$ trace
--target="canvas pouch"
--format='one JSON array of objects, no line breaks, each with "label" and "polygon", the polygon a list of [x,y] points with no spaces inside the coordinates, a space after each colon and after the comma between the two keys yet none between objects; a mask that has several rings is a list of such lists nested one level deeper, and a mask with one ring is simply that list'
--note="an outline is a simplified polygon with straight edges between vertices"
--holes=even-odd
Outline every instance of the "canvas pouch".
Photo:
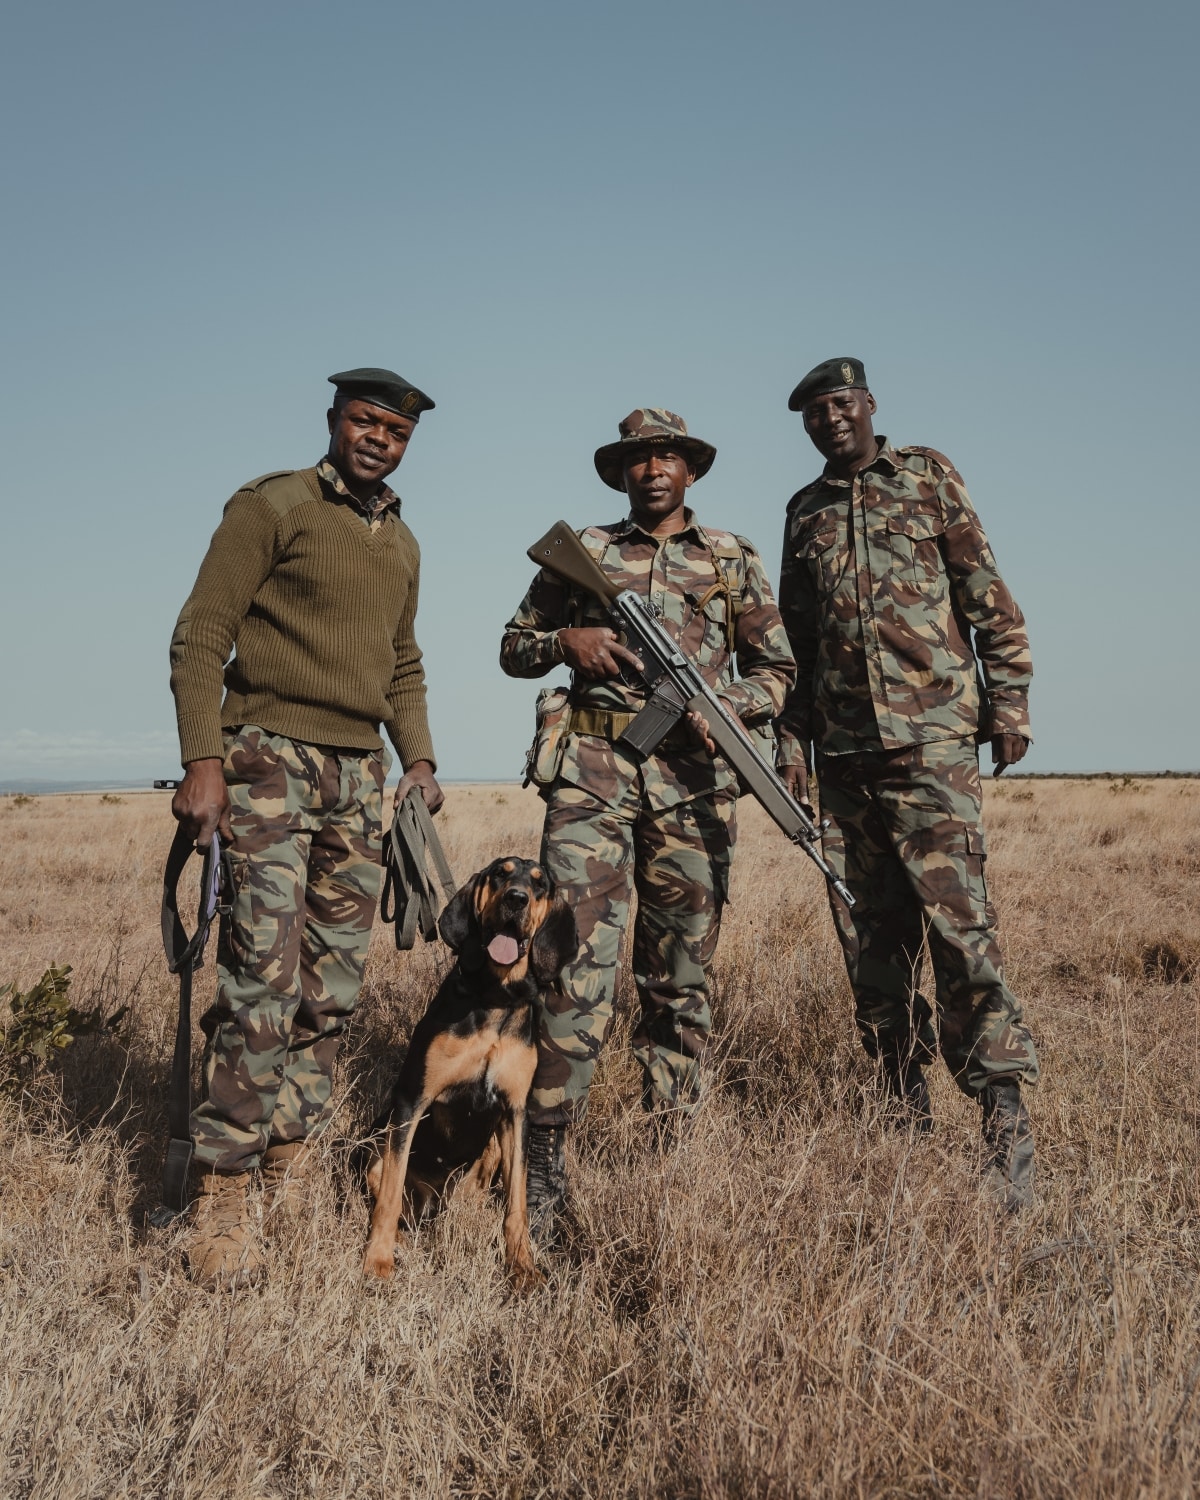
[{"label": "canvas pouch", "polygon": [[524,786],[532,784],[542,791],[549,789],[557,779],[562,765],[570,715],[569,689],[560,686],[543,688],[538,694],[535,711],[536,727],[534,738],[526,757]]}]

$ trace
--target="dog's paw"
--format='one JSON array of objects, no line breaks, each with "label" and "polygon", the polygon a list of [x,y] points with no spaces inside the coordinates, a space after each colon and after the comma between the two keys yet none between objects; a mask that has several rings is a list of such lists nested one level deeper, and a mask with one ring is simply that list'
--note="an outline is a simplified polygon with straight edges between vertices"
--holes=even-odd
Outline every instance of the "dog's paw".
[{"label": "dog's paw", "polygon": [[508,1269],[510,1281],[515,1295],[527,1295],[546,1285],[547,1277],[531,1262],[518,1262],[510,1265]]},{"label": "dog's paw", "polygon": [[393,1253],[391,1249],[383,1250],[368,1246],[363,1263],[363,1274],[366,1279],[391,1280],[395,1270]]}]

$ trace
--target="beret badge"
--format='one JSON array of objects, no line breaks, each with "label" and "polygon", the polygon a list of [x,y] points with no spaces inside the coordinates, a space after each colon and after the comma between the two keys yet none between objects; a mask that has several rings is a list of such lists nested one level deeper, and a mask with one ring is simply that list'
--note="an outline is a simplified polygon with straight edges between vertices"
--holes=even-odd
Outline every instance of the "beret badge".
[{"label": "beret badge", "polygon": [[843,362],[841,366],[841,373],[845,381],[848,386],[852,384],[854,380],[854,371],[852,366],[847,362]]}]

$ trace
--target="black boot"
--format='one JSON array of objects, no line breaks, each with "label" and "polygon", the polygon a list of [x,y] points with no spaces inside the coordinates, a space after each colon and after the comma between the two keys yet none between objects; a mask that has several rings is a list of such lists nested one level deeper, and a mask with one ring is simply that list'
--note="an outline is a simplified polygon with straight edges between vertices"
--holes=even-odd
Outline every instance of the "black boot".
[{"label": "black boot", "polygon": [[567,1130],[566,1125],[541,1125],[529,1123],[526,1136],[527,1204],[531,1238],[539,1245],[547,1245],[554,1239],[566,1201],[565,1141]]},{"label": "black boot", "polygon": [[933,1124],[928,1085],[923,1068],[911,1059],[901,1063],[899,1059],[884,1055],[883,1061],[886,1090],[889,1100],[893,1102],[898,1112],[897,1124],[922,1135],[932,1133]]},{"label": "black boot", "polygon": [[982,1131],[985,1150],[984,1181],[1007,1209],[1015,1211],[1031,1203],[1034,1162],[1034,1141],[1031,1123],[1022,1098],[1019,1081],[1006,1079],[987,1085],[979,1096],[983,1111]]}]

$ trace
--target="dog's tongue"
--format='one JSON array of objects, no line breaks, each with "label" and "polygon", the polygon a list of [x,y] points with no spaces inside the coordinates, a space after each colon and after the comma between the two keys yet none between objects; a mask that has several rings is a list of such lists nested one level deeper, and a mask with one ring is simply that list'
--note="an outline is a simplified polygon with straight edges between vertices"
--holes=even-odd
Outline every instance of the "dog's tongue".
[{"label": "dog's tongue", "polygon": [[516,939],[509,935],[501,933],[495,936],[490,943],[487,950],[493,961],[500,965],[508,966],[513,964],[517,961],[519,954],[519,948]]}]

